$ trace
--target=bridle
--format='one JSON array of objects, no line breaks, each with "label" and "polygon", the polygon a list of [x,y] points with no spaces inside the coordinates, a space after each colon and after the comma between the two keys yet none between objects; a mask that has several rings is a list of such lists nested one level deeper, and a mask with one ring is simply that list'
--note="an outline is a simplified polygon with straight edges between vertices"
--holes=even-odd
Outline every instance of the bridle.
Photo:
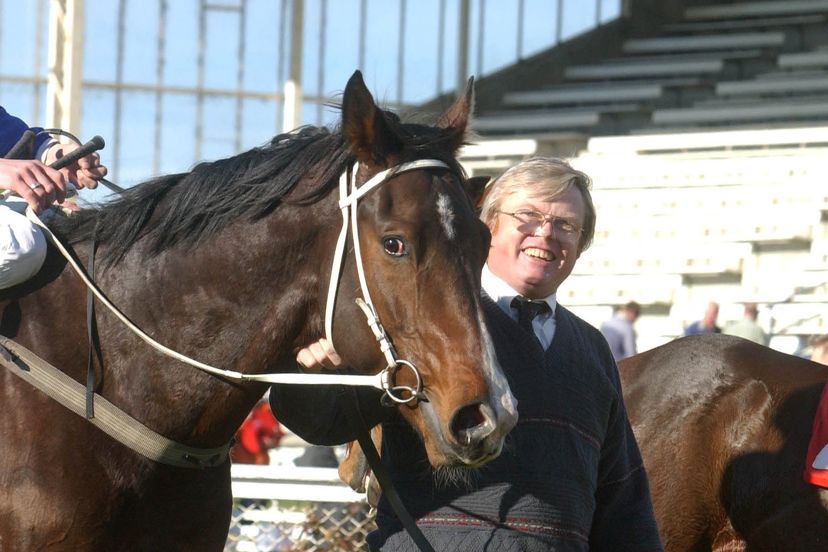
[{"label": "bridle", "polygon": [[[418,369],[413,363],[399,358],[391,340],[381,323],[368,288],[360,246],[357,220],[358,202],[363,196],[396,176],[405,172],[427,168],[450,168],[446,163],[433,159],[424,159],[401,164],[378,173],[360,186],[356,188],[355,177],[358,172],[358,164],[351,170],[344,171],[339,180],[340,201],[339,205],[343,218],[343,222],[336,246],[332,267],[328,294],[326,303],[325,332],[328,342],[334,345],[332,328],[339,278],[341,274],[348,229],[351,228],[356,265],[363,298],[357,298],[356,303],[366,316],[368,325],[374,335],[387,362],[386,368],[379,373],[381,388],[384,392],[383,398],[389,404],[404,404],[423,398],[422,389],[422,379]],[[415,377],[415,387],[396,385],[395,374],[401,366],[407,367]]]},{"label": "bridle", "polygon": [[[325,334],[332,345],[332,325],[338,287],[349,227],[353,236],[354,252],[363,298],[357,298],[356,303],[366,315],[368,325],[376,339],[388,365],[376,375],[301,373],[282,373],[248,374],[214,367],[191,358],[165,346],[148,335],[124,315],[102,292],[59,240],[31,209],[27,209],[27,217],[41,228],[53,244],[63,255],[91,292],[123,323],[140,338],[161,353],[212,375],[236,381],[281,384],[300,384],[370,386],[384,391],[383,398],[386,404],[404,404],[424,398],[422,391],[422,377],[414,363],[398,358],[395,348],[380,321],[368,289],[359,242],[357,218],[358,201],[369,192],[402,173],[428,168],[451,169],[445,162],[434,159],[424,159],[400,164],[380,172],[357,188],[355,180],[358,165],[350,166],[344,170],[339,180],[340,201],[339,206],[343,216],[343,222],[334,253],[329,289],[326,303]],[[408,368],[415,375],[414,387],[397,385],[394,377],[401,366]]]}]

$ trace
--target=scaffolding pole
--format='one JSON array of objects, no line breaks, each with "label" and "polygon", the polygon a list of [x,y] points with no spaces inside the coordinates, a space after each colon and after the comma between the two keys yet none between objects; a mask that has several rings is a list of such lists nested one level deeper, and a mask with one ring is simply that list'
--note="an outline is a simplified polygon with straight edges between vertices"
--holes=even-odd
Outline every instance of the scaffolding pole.
[{"label": "scaffolding pole", "polygon": [[51,0],[49,8],[49,40],[46,117],[46,126],[61,128],[76,134],[80,133],[81,89],[83,48],[84,0]]}]

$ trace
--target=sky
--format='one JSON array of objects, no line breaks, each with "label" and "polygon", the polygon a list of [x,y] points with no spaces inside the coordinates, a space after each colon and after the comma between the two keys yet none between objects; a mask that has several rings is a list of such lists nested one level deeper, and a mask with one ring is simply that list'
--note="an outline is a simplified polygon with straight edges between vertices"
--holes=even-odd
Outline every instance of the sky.
[{"label": "sky", "polygon": [[[209,98],[203,102],[203,143],[195,146],[196,102],[193,93],[168,93],[162,99],[161,145],[156,155],[156,97],[151,91],[123,92],[121,135],[115,129],[116,93],[105,86],[119,81],[133,85],[193,88],[198,84],[197,60],[200,0],[125,0],[121,29],[118,0],[86,0],[82,119],[80,135],[84,140],[98,133],[109,142],[101,157],[113,170],[112,179],[125,187],[147,179],[155,174],[185,171],[198,161],[222,158],[267,142],[282,129],[282,104],[271,98],[247,98],[241,106],[241,144],[234,140],[236,100],[230,97]],[[309,97],[321,96],[335,102],[348,79],[359,66],[371,91],[380,103],[416,105],[456,87],[459,0],[364,0],[368,24],[361,35],[360,16],[361,0],[304,0],[302,92]],[[555,45],[559,1],[563,40],[593,27],[598,17],[605,22],[618,16],[621,0],[470,0],[469,75],[482,76]],[[241,88],[252,93],[271,94],[281,92],[288,70],[285,7],[291,4],[282,0],[245,0],[244,39],[239,67],[240,16],[231,10],[211,10],[206,17],[203,84],[208,88],[236,90],[241,72]],[[45,87],[8,80],[47,74],[47,17],[37,18],[39,6],[44,14],[49,3],[45,0],[0,0],[0,105],[35,125],[45,120]],[[301,109],[301,124],[336,124],[338,110],[308,101]],[[158,75],[158,36],[163,38],[163,66]],[[211,0],[208,4],[239,6],[243,0]],[[167,25],[163,33],[159,33],[159,12],[165,8]],[[118,72],[118,44],[123,44],[120,76]],[[360,42],[364,43],[364,60],[360,68]],[[522,25],[523,39],[518,42],[518,26]],[[95,200],[105,196],[101,191],[89,198]],[[400,13],[405,15],[401,30]]]}]

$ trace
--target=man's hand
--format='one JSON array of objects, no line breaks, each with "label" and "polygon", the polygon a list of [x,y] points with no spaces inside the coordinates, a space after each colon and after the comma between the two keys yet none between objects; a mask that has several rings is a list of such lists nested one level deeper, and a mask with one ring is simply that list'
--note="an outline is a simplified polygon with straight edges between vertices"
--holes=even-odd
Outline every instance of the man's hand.
[{"label": "man's hand", "polygon": [[[99,155],[94,152],[59,170],[68,182],[72,182],[76,187],[92,189],[96,188],[99,180],[105,177],[108,171],[106,167],[101,164]],[[68,144],[56,143],[46,151],[44,162],[49,165],[63,157],[72,151],[81,147],[75,144]]]},{"label": "man's hand", "polygon": [[318,341],[299,351],[296,357],[297,363],[304,368],[316,371],[326,368],[339,368],[342,364],[342,360],[333,348],[330,342],[327,339],[323,338]]},{"label": "man's hand", "polygon": [[65,198],[66,177],[62,173],[51,168],[36,160],[14,160],[0,159],[0,189],[8,190],[23,198],[34,211],[39,214],[55,202],[62,203]]}]

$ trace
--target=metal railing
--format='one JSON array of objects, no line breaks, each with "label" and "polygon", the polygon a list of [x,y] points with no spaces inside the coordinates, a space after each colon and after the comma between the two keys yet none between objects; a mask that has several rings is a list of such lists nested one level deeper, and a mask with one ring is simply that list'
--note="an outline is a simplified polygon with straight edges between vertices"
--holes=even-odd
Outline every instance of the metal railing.
[{"label": "metal railing", "polygon": [[[330,124],[338,118],[338,112],[327,108],[355,68],[361,69],[370,88],[384,105],[394,108],[411,107],[455,88],[471,74],[483,76],[620,16],[622,0],[549,0],[544,2],[476,0],[336,0],[175,0],[119,0],[115,2],[72,0],[85,4],[84,53],[81,93],[81,129],[69,129],[80,136],[102,134],[112,146],[103,154],[113,180],[129,185],[159,173],[179,172],[204,159],[215,159],[258,145],[285,129],[300,124]],[[0,104],[33,124],[45,124],[47,22],[51,4],[48,0],[0,1]],[[301,99],[296,122],[285,106],[286,91],[299,90]]]},{"label": "metal railing", "polygon": [[367,534],[375,528],[373,512],[360,494],[354,492],[340,481],[335,468],[304,468],[280,466],[256,466],[237,464],[232,467],[234,505],[225,552],[279,551],[344,552],[366,549],[365,541]]}]

